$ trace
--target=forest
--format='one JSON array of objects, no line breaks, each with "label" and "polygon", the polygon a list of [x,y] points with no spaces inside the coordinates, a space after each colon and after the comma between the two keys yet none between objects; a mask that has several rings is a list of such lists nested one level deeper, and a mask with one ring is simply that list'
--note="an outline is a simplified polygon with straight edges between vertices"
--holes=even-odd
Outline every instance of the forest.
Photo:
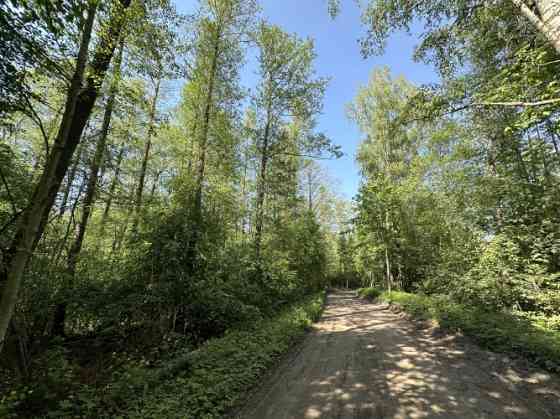
[{"label": "forest", "polygon": [[[181,13],[173,0],[4,0],[0,5],[0,417],[136,418],[212,418],[230,415],[321,315],[329,288],[352,288],[367,297],[400,305],[407,311],[470,335],[485,348],[519,355],[555,375],[560,369],[560,0],[371,0],[360,2],[362,38],[357,41],[364,59],[384,53],[390,36],[419,24],[423,28],[413,59],[429,65],[439,82],[419,85],[383,66],[372,67],[369,81],[359,87],[345,113],[361,134],[355,157],[360,173],[359,190],[352,199],[341,193],[335,181],[345,173],[330,173],[322,163],[348,155],[339,139],[330,137],[319,124],[330,79],[318,75],[316,43],[269,22],[257,0],[199,0],[194,13]],[[314,0],[317,13],[336,21],[354,2]],[[242,71],[251,63],[256,70],[251,87],[242,83]]]}]

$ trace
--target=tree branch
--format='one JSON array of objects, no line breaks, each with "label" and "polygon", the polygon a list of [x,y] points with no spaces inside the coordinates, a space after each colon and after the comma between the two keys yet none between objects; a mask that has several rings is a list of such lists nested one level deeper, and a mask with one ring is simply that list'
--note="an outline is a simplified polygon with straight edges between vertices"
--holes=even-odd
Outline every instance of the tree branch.
[{"label": "tree branch", "polygon": [[17,208],[12,194],[11,193],[9,186],[1,168],[0,166],[0,177],[6,189],[9,200],[12,207],[13,214],[17,214]]},{"label": "tree branch", "polygon": [[519,101],[511,102],[475,102],[470,106],[492,106],[515,107],[533,107],[542,106],[550,104],[558,103],[560,102],[560,98],[556,98],[552,99],[548,99],[535,102],[523,102]]}]

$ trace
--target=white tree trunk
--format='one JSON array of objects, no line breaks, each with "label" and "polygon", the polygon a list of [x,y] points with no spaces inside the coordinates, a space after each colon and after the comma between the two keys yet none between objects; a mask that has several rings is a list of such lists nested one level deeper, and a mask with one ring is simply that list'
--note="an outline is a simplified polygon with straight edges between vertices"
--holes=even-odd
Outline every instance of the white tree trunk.
[{"label": "white tree trunk", "polygon": [[512,0],[513,4],[518,7],[523,15],[543,34],[560,55],[560,0],[534,0],[538,11],[538,14],[533,11],[523,0]]}]

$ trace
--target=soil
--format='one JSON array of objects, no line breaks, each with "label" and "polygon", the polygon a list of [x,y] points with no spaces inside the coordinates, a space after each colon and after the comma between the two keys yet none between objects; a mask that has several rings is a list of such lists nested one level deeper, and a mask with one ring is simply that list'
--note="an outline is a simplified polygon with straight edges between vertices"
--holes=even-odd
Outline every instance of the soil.
[{"label": "soil", "polygon": [[336,291],[329,295],[323,316],[300,346],[296,348],[265,381],[237,417],[246,419],[331,418],[384,418],[405,419],[428,418],[486,418],[490,419],[513,418],[560,419],[560,377],[533,367],[521,360],[483,350],[462,336],[445,333],[429,324],[411,321],[384,304],[373,304],[360,299],[351,291]]}]

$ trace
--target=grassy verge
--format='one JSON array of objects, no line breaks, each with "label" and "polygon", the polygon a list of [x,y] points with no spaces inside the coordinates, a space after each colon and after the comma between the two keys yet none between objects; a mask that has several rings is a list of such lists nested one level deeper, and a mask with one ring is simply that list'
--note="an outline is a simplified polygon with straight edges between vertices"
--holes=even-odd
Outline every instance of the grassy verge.
[{"label": "grassy verge", "polygon": [[494,351],[501,352],[515,353],[530,359],[545,368],[554,371],[560,371],[560,333],[555,331],[544,328],[526,319],[513,314],[498,312],[490,312],[478,307],[469,307],[450,301],[448,297],[440,296],[431,297],[400,292],[382,293],[380,298],[384,301],[399,305],[402,309],[416,318],[437,320],[441,327],[455,331],[459,331],[469,336],[482,346]]},{"label": "grassy verge", "polygon": [[200,348],[177,360],[169,372],[171,376],[162,383],[144,394],[134,406],[127,408],[126,416],[146,418],[176,418],[214,418],[221,417],[229,410],[237,406],[244,398],[249,390],[255,386],[263,375],[305,332],[312,323],[321,315],[325,294],[321,292],[293,305],[274,318],[260,321],[244,330],[235,330],[228,333],[222,338],[210,340]]}]

